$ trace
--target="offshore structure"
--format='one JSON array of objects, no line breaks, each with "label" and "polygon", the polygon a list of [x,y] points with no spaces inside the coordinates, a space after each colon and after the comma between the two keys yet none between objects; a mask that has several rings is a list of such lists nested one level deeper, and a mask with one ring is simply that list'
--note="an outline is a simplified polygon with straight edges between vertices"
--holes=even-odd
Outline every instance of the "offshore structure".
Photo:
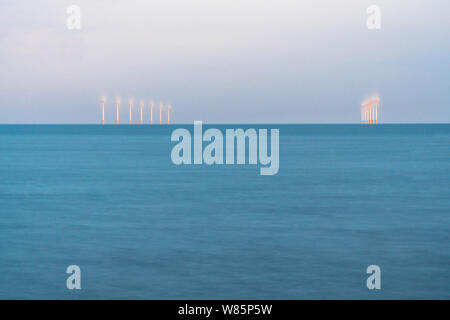
[{"label": "offshore structure", "polygon": [[169,104],[167,108],[167,113],[168,111],[167,116],[168,114],[167,123],[168,124],[170,124],[170,118],[171,104]]},{"label": "offshore structure", "polygon": [[141,101],[140,106],[140,123],[142,126],[143,122],[143,112],[144,102]]},{"label": "offshore structure", "polygon": [[116,102],[116,124],[119,124],[119,111],[120,99],[117,99]]},{"label": "offshore structure", "polygon": [[105,117],[104,109],[106,100],[107,99],[103,98],[101,99],[102,107],[102,125],[104,125],[104,121]]},{"label": "offshore structure", "polygon": [[154,104],[153,100],[150,104],[150,124],[153,124],[153,112]]},{"label": "offshore structure", "polygon": [[[101,106],[102,110],[101,115],[101,124],[104,125],[105,123],[105,107],[107,99],[103,96],[101,99]],[[141,101],[139,105],[140,121],[140,125],[144,124],[144,118],[145,102]],[[119,125],[119,112],[121,100],[118,97],[115,102],[116,106],[116,124]],[[164,103],[160,101],[159,106],[159,124],[163,124],[163,117]],[[133,124],[132,119],[133,99],[130,99],[128,104],[129,108],[129,125]],[[153,124],[153,111],[155,104],[152,100],[149,104],[150,120],[149,124]],[[171,119],[170,117],[170,113],[172,109],[172,105],[167,103],[167,124],[170,124]]]},{"label": "offshore structure", "polygon": [[378,106],[380,102],[379,96],[375,96],[362,102],[361,107],[361,124],[377,124],[378,122]]},{"label": "offshore structure", "polygon": [[129,123],[131,126],[132,122],[132,112],[131,114],[132,110],[133,100],[130,100],[129,103]]}]

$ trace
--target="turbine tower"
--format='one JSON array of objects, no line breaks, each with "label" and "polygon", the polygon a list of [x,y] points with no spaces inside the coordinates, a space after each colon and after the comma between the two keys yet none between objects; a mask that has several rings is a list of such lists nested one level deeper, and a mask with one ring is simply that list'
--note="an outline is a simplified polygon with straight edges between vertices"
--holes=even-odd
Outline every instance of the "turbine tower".
[{"label": "turbine tower", "polygon": [[160,124],[162,124],[162,113],[163,105],[164,104],[160,103]]},{"label": "turbine tower", "polygon": [[116,123],[118,126],[119,122],[119,111],[120,99],[117,99],[116,102]]},{"label": "turbine tower", "polygon": [[150,105],[150,124],[154,123],[153,122],[153,115],[152,117],[153,113],[154,103],[153,100]]},{"label": "turbine tower", "polygon": [[170,124],[170,113],[172,106],[171,108],[171,104],[168,104],[168,109],[167,107],[168,113],[168,124]]},{"label": "turbine tower", "polygon": [[378,106],[379,100],[377,100],[377,103],[375,105],[375,124],[378,124]]},{"label": "turbine tower", "polygon": [[132,122],[132,115],[131,113],[133,102],[130,98],[129,105],[129,123],[131,126]]},{"label": "turbine tower", "polygon": [[104,112],[105,100],[107,100],[103,97],[101,100],[102,106],[102,125],[104,125]]},{"label": "turbine tower", "polygon": [[143,111],[144,103],[145,102],[141,101],[140,106],[140,123],[142,126],[143,122]]}]

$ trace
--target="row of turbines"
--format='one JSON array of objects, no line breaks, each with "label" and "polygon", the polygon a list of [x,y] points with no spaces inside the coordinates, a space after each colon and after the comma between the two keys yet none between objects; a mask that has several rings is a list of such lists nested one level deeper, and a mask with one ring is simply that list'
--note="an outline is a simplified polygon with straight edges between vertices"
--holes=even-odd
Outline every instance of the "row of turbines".
[{"label": "row of turbines", "polygon": [[361,112],[361,124],[378,124],[378,107],[380,102],[380,98],[377,96],[375,96],[362,102],[360,110]]},{"label": "row of turbines", "polygon": [[[102,110],[102,125],[106,124],[105,123],[105,108],[106,98],[101,98]],[[141,101],[139,105],[140,111],[140,124],[144,124],[143,117],[143,112],[145,105],[144,101]],[[164,107],[164,105],[161,101],[159,104],[159,124],[163,124],[163,119],[162,115]],[[116,105],[116,124],[119,124],[119,109],[121,101],[118,98],[115,103]],[[131,98],[128,103],[129,107],[129,124],[132,124],[132,115],[133,101]],[[153,110],[155,105],[153,101],[149,103],[150,109],[150,124],[153,124]],[[167,124],[170,124],[170,112],[172,108],[171,104],[167,104]]]}]

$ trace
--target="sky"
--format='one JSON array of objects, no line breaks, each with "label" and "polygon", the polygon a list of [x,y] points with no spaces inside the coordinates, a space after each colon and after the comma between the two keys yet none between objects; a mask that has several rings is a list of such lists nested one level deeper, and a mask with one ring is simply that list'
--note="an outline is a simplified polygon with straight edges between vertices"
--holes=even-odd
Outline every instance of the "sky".
[{"label": "sky", "polygon": [[[150,101],[169,103],[173,106],[171,117],[173,122],[184,123],[200,120],[209,123],[360,123],[360,102],[377,93],[381,99],[379,121],[385,123],[450,123],[450,0],[421,1],[417,0],[319,0],[311,1],[289,0],[123,0],[64,0],[44,1],[0,0],[0,123],[99,123],[101,119],[101,97],[106,96],[105,123],[113,123],[115,119],[115,99],[121,98],[121,122],[127,122],[128,113],[126,104],[131,97],[135,102],[145,101],[144,117],[149,118],[148,105]],[[67,7],[77,4],[81,11],[81,29],[69,29]],[[366,11],[370,5],[376,5],[381,9],[380,29],[369,29],[366,24],[370,15]],[[138,109],[133,108],[133,122],[139,118]]]}]

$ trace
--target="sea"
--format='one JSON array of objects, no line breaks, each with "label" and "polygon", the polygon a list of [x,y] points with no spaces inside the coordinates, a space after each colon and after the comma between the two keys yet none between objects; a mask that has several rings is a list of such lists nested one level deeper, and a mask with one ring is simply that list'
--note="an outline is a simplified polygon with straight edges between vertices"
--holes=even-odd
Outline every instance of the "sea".
[{"label": "sea", "polygon": [[[171,160],[171,133],[177,128],[194,129],[191,124],[165,125],[0,125],[0,299],[450,299],[450,124],[313,125],[204,125],[204,129],[279,129],[279,172],[275,175],[260,175],[260,165],[175,165]],[[79,266],[81,289],[69,290],[67,268],[72,265]],[[367,267],[379,266],[380,289],[369,289]]]}]

